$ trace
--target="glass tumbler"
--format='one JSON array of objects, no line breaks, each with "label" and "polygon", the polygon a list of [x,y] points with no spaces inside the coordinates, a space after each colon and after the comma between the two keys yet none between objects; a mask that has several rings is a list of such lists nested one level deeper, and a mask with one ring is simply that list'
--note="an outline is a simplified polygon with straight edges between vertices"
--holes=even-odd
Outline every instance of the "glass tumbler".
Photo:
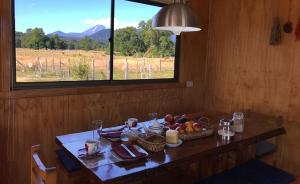
[{"label": "glass tumbler", "polygon": [[232,119],[234,122],[234,131],[238,133],[242,133],[244,130],[244,114],[241,112],[234,112],[233,117],[233,119]]}]

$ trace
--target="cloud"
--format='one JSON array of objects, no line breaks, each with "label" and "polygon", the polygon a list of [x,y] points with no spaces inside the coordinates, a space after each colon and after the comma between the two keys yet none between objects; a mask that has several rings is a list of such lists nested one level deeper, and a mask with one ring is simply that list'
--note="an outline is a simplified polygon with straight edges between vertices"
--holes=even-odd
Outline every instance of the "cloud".
[{"label": "cloud", "polygon": [[[106,28],[110,27],[110,20],[111,22],[110,18],[97,19],[93,19],[89,18],[89,19],[84,20],[84,24],[92,26],[98,25],[102,25],[106,27]],[[117,17],[115,17],[114,21],[115,25],[115,29],[118,29],[128,27],[137,27],[139,22],[129,22],[119,21]]]}]

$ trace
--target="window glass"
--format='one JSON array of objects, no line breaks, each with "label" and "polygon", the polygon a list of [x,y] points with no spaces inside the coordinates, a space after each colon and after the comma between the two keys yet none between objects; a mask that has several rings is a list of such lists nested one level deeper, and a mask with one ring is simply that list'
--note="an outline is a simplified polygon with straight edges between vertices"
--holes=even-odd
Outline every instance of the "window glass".
[{"label": "window glass", "polygon": [[113,78],[116,80],[149,79],[169,79],[174,78],[175,64],[175,55],[176,37],[172,32],[164,31],[159,31],[152,29],[152,18],[161,8],[161,7],[122,0],[116,0],[115,15],[114,44],[114,63]]},{"label": "window glass", "polygon": [[111,0],[97,0],[83,1],[59,0],[15,0],[15,26],[16,68],[16,82],[37,82],[60,81],[104,80],[109,80],[109,59],[110,51],[109,42],[110,34]]}]

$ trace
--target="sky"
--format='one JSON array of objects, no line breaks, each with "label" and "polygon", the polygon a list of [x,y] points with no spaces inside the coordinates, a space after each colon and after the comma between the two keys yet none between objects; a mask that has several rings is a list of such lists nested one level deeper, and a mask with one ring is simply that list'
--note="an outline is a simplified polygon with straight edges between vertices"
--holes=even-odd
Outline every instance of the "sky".
[{"label": "sky", "polygon": [[[70,32],[82,32],[96,25],[103,25],[108,29],[110,26],[110,13],[111,0],[39,0],[15,0],[15,23],[16,31],[24,32],[29,28],[33,28],[37,27],[42,28],[46,34],[57,31]],[[130,26],[136,27],[138,23],[142,20],[146,21],[150,19],[159,11],[160,7],[158,7],[131,2],[124,0],[116,0],[115,7],[115,29]]]}]

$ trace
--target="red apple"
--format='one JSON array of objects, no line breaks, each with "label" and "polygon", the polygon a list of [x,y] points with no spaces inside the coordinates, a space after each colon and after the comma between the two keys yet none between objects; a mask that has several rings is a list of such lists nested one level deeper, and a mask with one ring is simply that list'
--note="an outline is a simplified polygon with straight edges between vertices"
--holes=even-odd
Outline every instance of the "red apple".
[{"label": "red apple", "polygon": [[177,127],[176,129],[179,133],[180,134],[184,134],[185,133],[185,129],[181,128],[182,127]]},{"label": "red apple", "polygon": [[174,130],[178,127],[174,124],[169,126],[170,128],[170,129]]},{"label": "red apple", "polygon": [[180,127],[185,130],[186,129],[186,125],[185,124],[181,124],[181,126]]},{"label": "red apple", "polygon": [[177,126],[175,127],[180,127],[182,125],[180,123],[177,123],[173,124]]},{"label": "red apple", "polygon": [[199,124],[199,123],[195,123],[193,124],[193,128],[196,132],[200,132],[202,129],[202,125]]},{"label": "red apple", "polygon": [[174,122],[174,118],[171,114],[167,114],[164,118],[165,121],[168,122]]}]

